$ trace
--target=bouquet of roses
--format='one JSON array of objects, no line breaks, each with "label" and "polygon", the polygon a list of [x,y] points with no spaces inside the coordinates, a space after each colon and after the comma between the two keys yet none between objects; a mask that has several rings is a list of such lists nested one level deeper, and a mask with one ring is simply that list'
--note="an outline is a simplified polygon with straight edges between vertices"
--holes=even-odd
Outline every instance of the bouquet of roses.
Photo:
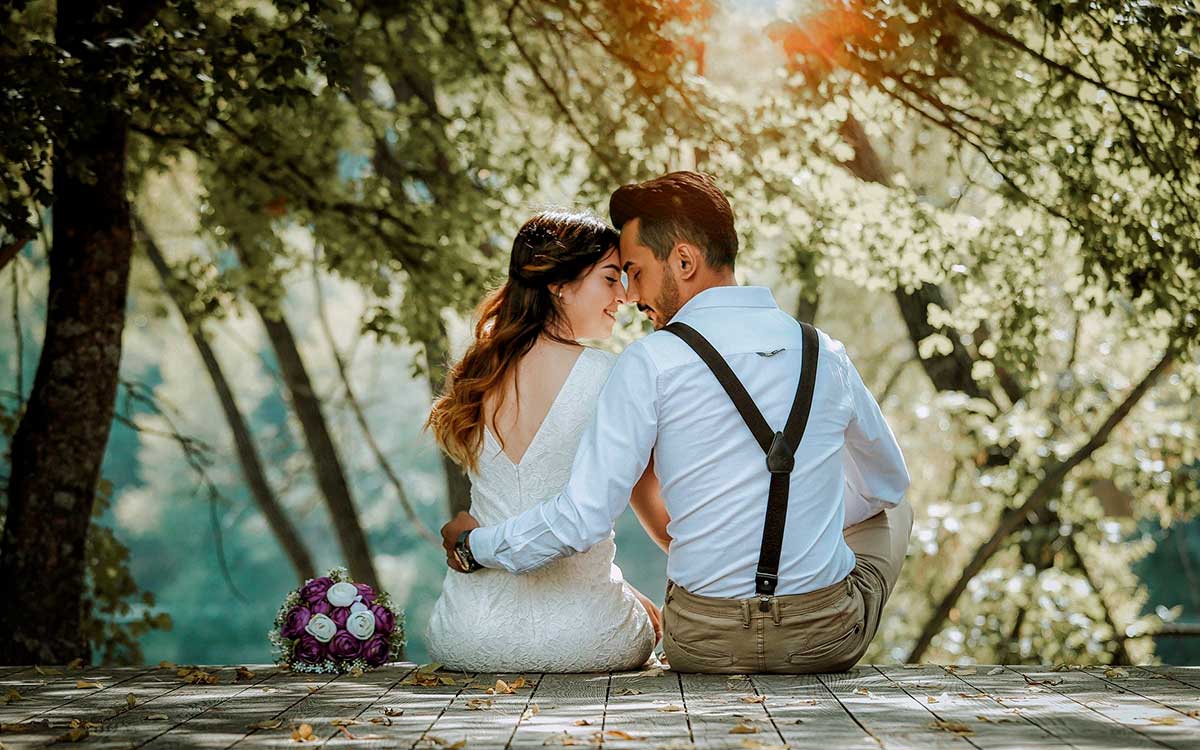
[{"label": "bouquet of roses", "polygon": [[325,576],[308,580],[302,587],[289,593],[279,610],[269,637],[278,654],[276,663],[299,672],[345,672],[370,669],[398,659],[404,644],[403,613],[393,608],[387,592],[377,592],[369,585],[350,581],[345,568],[335,567]]}]

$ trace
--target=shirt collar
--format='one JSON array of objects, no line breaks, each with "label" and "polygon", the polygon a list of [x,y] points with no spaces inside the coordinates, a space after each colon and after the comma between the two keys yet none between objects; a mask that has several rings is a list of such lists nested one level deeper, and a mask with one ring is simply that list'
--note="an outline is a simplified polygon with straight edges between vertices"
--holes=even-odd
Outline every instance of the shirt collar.
[{"label": "shirt collar", "polygon": [[762,286],[719,286],[705,289],[694,296],[678,310],[671,320],[680,320],[695,311],[708,308],[743,307],[762,308],[778,308],[770,288]]}]

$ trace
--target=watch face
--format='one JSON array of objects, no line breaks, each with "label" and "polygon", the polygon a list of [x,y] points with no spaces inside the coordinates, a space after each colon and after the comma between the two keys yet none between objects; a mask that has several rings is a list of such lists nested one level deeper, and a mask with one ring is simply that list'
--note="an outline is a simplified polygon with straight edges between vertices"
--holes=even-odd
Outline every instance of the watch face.
[{"label": "watch face", "polygon": [[456,559],[463,570],[470,570],[471,568],[465,553],[461,548],[455,548],[454,553]]}]

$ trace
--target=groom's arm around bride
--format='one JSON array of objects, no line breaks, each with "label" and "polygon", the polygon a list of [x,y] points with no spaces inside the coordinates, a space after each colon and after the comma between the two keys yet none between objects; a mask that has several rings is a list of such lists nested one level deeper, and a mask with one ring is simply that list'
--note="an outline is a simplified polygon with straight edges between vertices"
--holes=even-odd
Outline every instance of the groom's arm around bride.
[{"label": "groom's arm around bride", "polygon": [[[617,190],[609,206],[614,225],[620,229],[621,262],[629,280],[629,294],[659,330],[625,348],[601,391],[594,418],[582,437],[565,491],[501,523],[483,528],[466,513],[442,527],[448,553],[463,530],[470,553],[480,565],[522,574],[560,557],[581,553],[608,536],[652,457],[669,517],[668,587],[663,611],[664,649],[673,668],[679,671],[792,673],[846,669],[861,657],[879,625],[882,609],[898,578],[912,524],[911,508],[902,501],[910,479],[898,444],[841,344],[781,311],[767,288],[737,286],[733,273],[738,243],[730,203],[708,175],[680,172]],[[858,523],[843,532],[848,498]],[[447,555],[450,567],[461,570],[453,554]]]}]

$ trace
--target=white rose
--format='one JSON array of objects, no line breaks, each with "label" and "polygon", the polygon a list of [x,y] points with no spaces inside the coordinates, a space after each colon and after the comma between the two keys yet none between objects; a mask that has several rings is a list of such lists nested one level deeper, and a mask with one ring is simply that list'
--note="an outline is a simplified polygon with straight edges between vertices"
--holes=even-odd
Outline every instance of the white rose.
[{"label": "white rose", "polygon": [[346,621],[346,630],[360,640],[366,640],[374,634],[375,628],[375,623],[374,614],[369,611],[359,611],[351,614]]},{"label": "white rose", "polygon": [[337,630],[337,625],[332,619],[323,614],[316,614],[311,617],[305,628],[306,631],[319,641],[323,643],[329,642],[333,637]]},{"label": "white rose", "polygon": [[352,603],[359,594],[357,589],[352,583],[346,582],[339,582],[334,584],[327,590],[326,597],[330,604],[341,607],[348,606]]},{"label": "white rose", "polygon": [[369,611],[370,607],[361,601],[357,601],[351,605],[350,609],[352,613],[363,611]]}]

